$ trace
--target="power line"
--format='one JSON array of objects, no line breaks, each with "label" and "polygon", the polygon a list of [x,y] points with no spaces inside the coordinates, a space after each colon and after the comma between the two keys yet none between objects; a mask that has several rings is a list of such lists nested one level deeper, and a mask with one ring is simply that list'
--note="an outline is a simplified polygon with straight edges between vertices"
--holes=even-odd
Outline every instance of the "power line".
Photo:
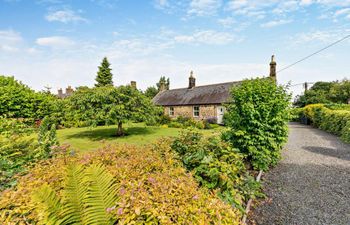
[{"label": "power line", "polygon": [[336,41],[321,49],[301,59],[283,68],[276,72],[279,73],[299,63],[319,53],[339,43],[350,37],[350,34]]}]

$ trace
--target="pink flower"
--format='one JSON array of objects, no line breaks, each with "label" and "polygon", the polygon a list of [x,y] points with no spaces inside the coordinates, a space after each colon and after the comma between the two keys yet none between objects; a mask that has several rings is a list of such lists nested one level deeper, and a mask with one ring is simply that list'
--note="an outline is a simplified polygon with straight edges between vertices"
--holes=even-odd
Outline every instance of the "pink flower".
[{"label": "pink flower", "polygon": [[123,208],[119,208],[117,211],[117,214],[120,215],[123,213]]}]

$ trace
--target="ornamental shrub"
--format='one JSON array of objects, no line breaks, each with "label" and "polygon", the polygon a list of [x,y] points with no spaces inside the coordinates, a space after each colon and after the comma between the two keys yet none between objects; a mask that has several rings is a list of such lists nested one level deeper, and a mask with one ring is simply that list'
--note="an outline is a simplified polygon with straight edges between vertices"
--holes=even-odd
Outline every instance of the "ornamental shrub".
[{"label": "ornamental shrub", "polygon": [[107,209],[118,224],[239,224],[241,213],[219,199],[215,195],[200,187],[193,177],[186,171],[175,157],[169,146],[169,140],[164,139],[152,146],[136,146],[124,145],[106,146],[100,150],[83,154],[79,154],[65,158],[58,156],[52,159],[41,161],[24,176],[20,177],[16,189],[10,189],[0,193],[0,224],[43,224],[42,213],[36,210],[36,204],[32,202],[31,197],[44,183],[48,185],[62,197],[65,178],[65,167],[73,163],[78,164],[86,168],[93,164],[102,164],[114,178],[118,185],[115,191],[119,200],[111,207]]},{"label": "ornamental shrub", "polygon": [[289,108],[291,96],[287,92],[286,87],[277,85],[272,79],[264,78],[258,79],[245,80],[238,86],[234,86],[231,91],[231,99],[227,106],[227,111],[225,119],[225,123],[230,129],[223,134],[223,138],[229,141],[245,155],[255,169],[267,170],[271,166],[276,165],[280,157],[280,151],[283,145],[287,141],[288,131],[287,123],[290,118]]},{"label": "ornamental shrub", "polygon": [[350,110],[333,110],[329,108],[322,104],[312,104],[304,107],[304,113],[307,117],[307,118],[311,120],[313,125],[323,130],[339,136],[340,136],[343,141],[350,143]]},{"label": "ornamental shrub", "polygon": [[[0,190],[11,187],[16,186],[16,175],[27,170],[26,169],[30,167],[39,160],[47,158],[51,156],[51,146],[57,144],[56,133],[56,129],[44,129],[41,125],[39,138],[35,140],[35,130],[27,125],[21,120],[0,118]],[[45,122],[43,125],[48,127],[51,125]]]},{"label": "ornamental shrub", "polygon": [[[208,137],[204,138],[202,134],[194,130],[185,130],[172,142],[171,147],[174,150],[186,169],[192,172],[194,176],[200,185],[216,192],[219,197],[230,204],[242,209],[243,201],[248,199],[252,195],[257,195],[259,188],[256,188],[255,190],[243,188],[247,183],[247,181],[251,181],[246,173],[245,166],[243,162],[243,156],[238,150],[233,148],[229,143],[224,142],[218,137]],[[249,192],[249,196],[245,194]]]}]

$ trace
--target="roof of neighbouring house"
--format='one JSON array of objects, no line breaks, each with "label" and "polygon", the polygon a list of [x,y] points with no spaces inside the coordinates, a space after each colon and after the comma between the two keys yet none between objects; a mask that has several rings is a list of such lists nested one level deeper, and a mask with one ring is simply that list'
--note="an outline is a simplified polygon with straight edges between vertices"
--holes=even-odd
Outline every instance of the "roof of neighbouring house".
[{"label": "roof of neighbouring house", "polygon": [[235,82],[231,82],[215,84],[201,86],[197,86],[192,88],[184,88],[168,90],[160,92],[156,95],[153,99],[154,104],[164,106],[194,105],[219,104],[225,103],[228,99],[230,94],[230,88],[235,85],[241,84],[241,81],[237,81]]}]

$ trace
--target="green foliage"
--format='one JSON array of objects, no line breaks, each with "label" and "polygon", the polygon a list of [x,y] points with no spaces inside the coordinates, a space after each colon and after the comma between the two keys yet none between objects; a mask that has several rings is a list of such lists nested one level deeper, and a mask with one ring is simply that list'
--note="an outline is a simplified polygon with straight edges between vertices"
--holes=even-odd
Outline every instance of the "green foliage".
[{"label": "green foliage", "polygon": [[198,121],[188,117],[178,116],[177,118],[173,120],[172,121],[170,117],[168,118],[170,119],[165,121],[168,123],[168,127],[179,128],[189,128],[206,129],[211,129],[215,127],[206,120],[198,120]]},{"label": "green foliage", "polygon": [[114,224],[116,220],[109,212],[116,203],[118,198],[116,192],[117,188],[115,179],[104,167],[98,164],[96,165],[91,165],[86,168],[78,164],[72,164],[67,167],[62,194],[59,198],[55,192],[49,185],[45,184],[38,191],[34,192],[33,199],[37,205],[37,211],[44,215],[41,223],[43,224]]},{"label": "green foliage", "polygon": [[111,86],[113,85],[113,75],[111,72],[110,63],[109,63],[107,58],[105,56],[102,61],[101,66],[98,67],[99,69],[97,73],[96,82],[97,82],[95,85],[96,87]]},{"label": "green foliage", "polygon": [[100,87],[78,90],[68,99],[69,109],[73,114],[74,120],[83,122],[89,125],[95,126],[102,122],[109,125],[112,124],[118,124],[118,129],[116,135],[119,136],[123,135],[122,124],[129,121],[145,121],[156,114],[156,109],[148,98],[146,97],[140,92],[129,86],[121,86],[117,88],[112,86],[108,86],[104,87]]},{"label": "green foliage", "polygon": [[233,87],[231,91],[231,101],[227,106],[227,114],[225,120],[226,125],[230,128],[223,136],[225,140],[229,141],[245,155],[252,164],[255,169],[268,170],[269,166],[276,165],[280,157],[280,150],[287,139],[288,133],[287,123],[290,119],[289,110],[289,104],[290,96],[287,92],[285,87],[276,85],[272,79],[259,79],[245,80],[241,85]]},{"label": "green foliage", "polygon": [[153,86],[151,86],[146,89],[144,94],[148,97],[148,98],[153,99],[158,93],[159,92],[157,88]]},{"label": "green foliage", "polygon": [[53,102],[58,101],[56,97],[50,94],[42,92],[36,92],[20,82],[14,79],[14,77],[0,76],[0,115],[9,117],[10,118],[24,118],[41,119],[45,116],[49,115],[56,110],[53,105]]},{"label": "green foliage", "polygon": [[211,190],[215,190],[220,198],[232,205],[235,205],[237,208],[242,209],[242,200],[247,200],[250,196],[246,195],[247,193],[251,194],[251,192],[243,188],[249,176],[245,177],[245,167],[243,161],[243,157],[237,149],[232,148],[229,144],[222,141],[217,137],[204,138],[201,134],[195,131],[189,130],[181,133],[179,137],[174,140],[171,146],[174,151],[176,151],[180,159],[187,170],[192,172],[197,181],[203,186]]},{"label": "green foliage", "polygon": [[[343,141],[350,143],[350,111],[348,110],[337,109],[333,110],[329,108],[322,104],[312,104],[303,108],[304,113],[311,121],[313,125],[321,129],[336,135],[340,136]],[[334,108],[340,107],[339,105]]]},{"label": "green foliage", "polygon": [[170,86],[170,79],[165,77],[166,76],[161,76],[159,81],[156,85],[159,93],[159,90],[160,92],[162,85],[164,88],[164,90],[169,90]]},{"label": "green foliage", "polygon": [[299,107],[303,107],[310,104],[325,103],[323,104],[334,103],[347,103],[350,97],[350,80],[345,79],[341,81],[327,82],[316,82],[309,90],[304,93],[304,95],[298,96],[294,104]]},{"label": "green foliage", "polygon": [[[110,215],[116,220],[116,224],[231,224],[236,225],[240,224],[241,212],[224,203],[213,194],[203,188],[199,188],[198,184],[192,176],[186,172],[179,161],[175,159],[174,153],[170,148],[170,140],[164,139],[152,146],[137,147],[128,145],[106,146],[105,148],[82,155],[78,154],[65,160],[61,157],[38,162],[29,172],[27,176],[20,177],[16,189],[11,189],[1,193],[0,204],[0,224],[37,224],[41,221],[45,223],[42,219],[54,216],[61,218],[60,214],[52,214],[42,210],[34,210],[38,207],[32,200],[32,195],[38,192],[39,187],[49,184],[49,191],[45,189],[39,193],[46,201],[44,206],[55,212],[65,200],[66,193],[67,173],[65,169],[67,165],[82,164],[84,168],[88,168],[92,165],[103,165],[108,172],[98,173],[90,180],[95,180],[105,175],[105,173],[111,174],[118,185],[113,193],[112,189],[110,194],[118,196],[118,200],[111,204],[107,204],[103,207],[109,207]],[[110,191],[103,191],[104,195]],[[98,197],[95,191],[93,196]],[[71,199],[76,199],[77,194]],[[86,179],[92,177],[88,175]]]},{"label": "green foliage", "polygon": [[58,143],[55,137],[55,130],[42,130],[41,133],[42,139],[36,140],[33,136],[35,130],[26,125],[22,120],[12,119],[0,118],[0,186],[0,190],[11,187],[16,185],[16,174],[23,172],[30,166],[39,160],[44,159],[49,157],[51,153],[51,146]]},{"label": "green foliage", "polygon": [[295,122],[299,122],[301,119],[303,115],[303,108],[292,108],[290,109],[291,121]]},{"label": "green foliage", "polygon": [[45,117],[41,122],[38,133],[38,141],[41,148],[41,152],[39,154],[45,155],[49,155],[51,151],[51,147],[59,144],[57,139],[56,132],[56,126],[49,117]]}]

